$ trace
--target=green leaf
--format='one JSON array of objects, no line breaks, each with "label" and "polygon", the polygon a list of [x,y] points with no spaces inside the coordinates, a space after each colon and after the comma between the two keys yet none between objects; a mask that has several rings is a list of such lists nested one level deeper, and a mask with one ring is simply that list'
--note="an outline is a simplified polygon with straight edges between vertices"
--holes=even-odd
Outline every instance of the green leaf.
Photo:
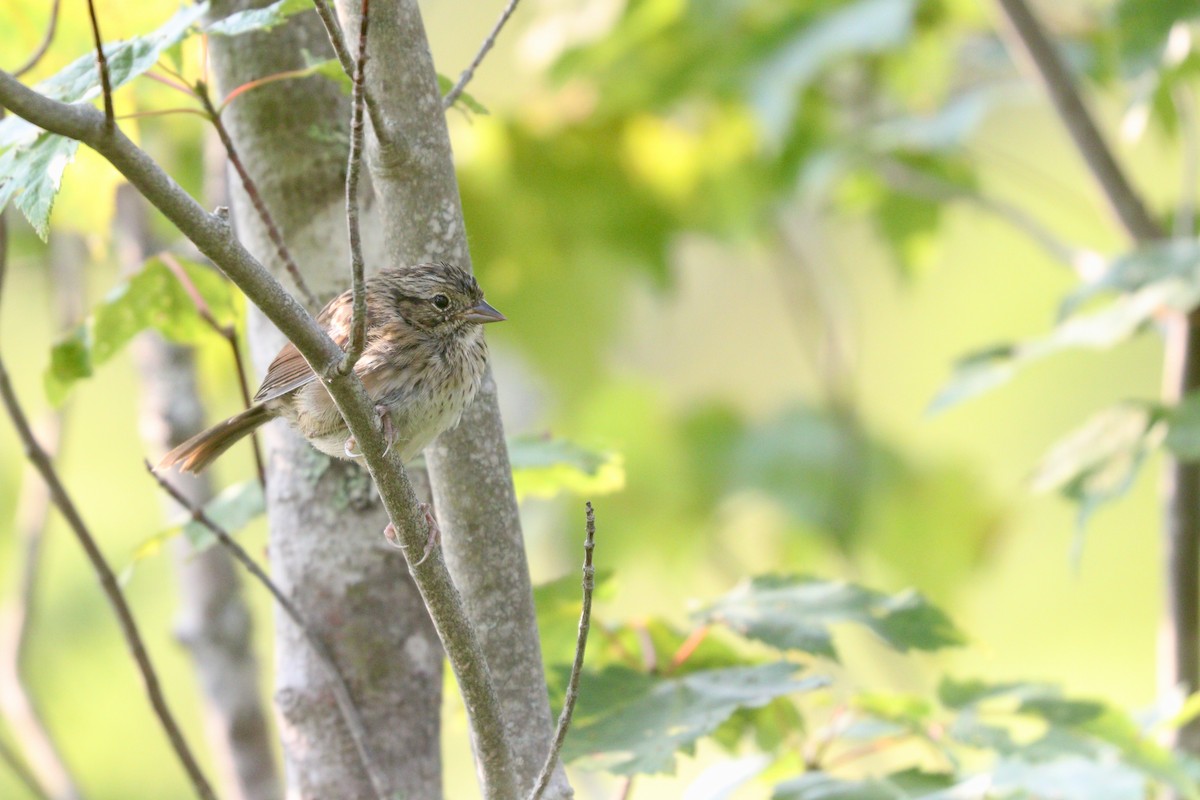
[{"label": "green leaf", "polygon": [[[582,598],[581,575],[576,571],[558,579],[535,587],[533,593],[537,616],[537,624],[544,662],[548,664],[567,664],[572,660],[575,648]],[[612,570],[598,570],[595,576],[594,600],[602,599],[612,594]],[[589,651],[589,656],[594,656],[597,649],[594,645]]]},{"label": "green leaf", "polygon": [[205,33],[228,36],[235,36],[256,30],[267,31],[285,22],[293,15],[313,8],[311,0],[278,0],[266,7],[242,11],[231,14],[205,27]]},{"label": "green leaf", "polygon": [[1121,0],[1116,5],[1113,29],[1118,36],[1120,52],[1127,74],[1134,75],[1158,65],[1170,31],[1177,22],[1193,20],[1200,16],[1200,0]]},{"label": "green leaf", "polygon": [[[839,779],[822,772],[811,772],[776,786],[771,796],[772,800],[931,800],[942,795],[942,790],[949,789],[956,784],[954,776],[941,773],[932,773],[911,769],[882,778],[857,781]],[[975,796],[961,795],[965,798]]]},{"label": "green leaf", "polygon": [[[460,105],[470,112],[482,115],[486,115],[490,113],[488,109],[467,92],[463,91],[459,95],[455,103],[456,107]],[[457,83],[445,75],[438,73],[437,77],[441,95],[445,97]]]},{"label": "green leaf", "polygon": [[939,413],[966,400],[985,393],[1009,381],[1017,373],[1016,362],[1017,345],[1001,344],[981,350],[960,359],[954,366],[951,378],[929,405],[927,413],[934,414]]},{"label": "green leaf", "polygon": [[1145,459],[1162,438],[1161,415],[1152,405],[1139,403],[1123,403],[1095,414],[1078,429],[1053,446],[1036,470],[1032,480],[1033,489],[1040,491],[1056,490],[1079,505],[1079,528],[1083,528],[1093,512],[1101,505],[1124,495],[1132,485]]},{"label": "green leaf", "polygon": [[61,187],[62,176],[67,166],[73,159],[79,143],[72,139],[44,132],[29,144],[17,144],[0,153],[0,213],[15,196],[15,202],[43,242],[47,240],[49,229],[49,217],[57,194]]},{"label": "green leaf", "polygon": [[564,749],[564,759],[588,768],[603,769],[622,775],[671,772],[676,751],[691,753],[697,740],[710,733],[739,708],[760,707],[779,696],[810,691],[828,684],[828,679],[820,676],[796,677],[797,665],[780,662],[765,665],[701,671],[675,678],[656,678],[621,667],[610,667],[599,673],[585,673],[580,691],[581,702]]},{"label": "green leaf", "polygon": [[[192,299],[176,277],[161,259],[153,258],[146,262],[141,271],[125,282],[118,284],[94,310],[82,327],[54,347],[45,381],[51,402],[61,402],[74,382],[91,374],[93,368],[102,364],[121,351],[135,335],[149,328],[157,330],[170,340],[181,343],[194,343],[212,334],[210,327],[200,316]],[[183,259],[176,259],[208,306],[217,324],[224,326],[232,325],[236,318],[233,296],[228,283],[214,270]]]},{"label": "green leaf", "polygon": [[797,112],[798,101],[804,90],[829,66],[847,56],[882,52],[904,43],[911,35],[915,0],[859,0],[844,5],[824,15],[801,31],[762,65],[750,91],[753,105],[769,142],[781,143]]},{"label": "green leaf", "polygon": [[1200,241],[1193,239],[1173,239],[1163,242],[1144,245],[1113,260],[1099,278],[1086,284],[1066,297],[1060,308],[1060,319],[1069,317],[1090,301],[1106,293],[1131,293],[1161,281],[1174,280],[1192,284],[1200,283]]},{"label": "green leaf", "polygon": [[831,625],[849,622],[867,627],[890,646],[902,652],[912,649],[933,650],[963,643],[964,638],[945,614],[913,591],[890,596],[843,582],[793,576],[767,575],[757,577],[739,587],[697,615],[702,621],[722,623],[742,635],[784,650],[794,649],[837,660],[837,654],[832,641]]},{"label": "green leaf", "polygon": [[1014,759],[1003,759],[993,770],[991,783],[996,797],[1053,798],[1057,800],[1142,800],[1147,796],[1145,777],[1122,764],[1076,756],[1047,762],[1029,763]]},{"label": "green leaf", "polygon": [[618,454],[593,452],[567,440],[522,435],[509,440],[508,446],[515,488],[519,499],[530,497],[550,497],[565,491],[578,495],[592,496],[610,494],[624,488],[625,478],[623,460]]}]

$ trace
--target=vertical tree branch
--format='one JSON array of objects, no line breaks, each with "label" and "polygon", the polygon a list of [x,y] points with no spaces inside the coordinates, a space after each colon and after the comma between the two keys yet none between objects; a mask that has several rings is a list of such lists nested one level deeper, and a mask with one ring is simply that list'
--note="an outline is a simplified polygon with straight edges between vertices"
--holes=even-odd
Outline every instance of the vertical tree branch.
[{"label": "vertical tree branch", "polygon": [[442,101],[444,110],[451,108],[464,91],[466,86],[473,77],[474,73],[494,45],[501,31],[515,10],[519,0],[509,0],[493,27],[468,66],[463,72],[457,82],[445,96]]},{"label": "vertical tree branch", "polygon": [[539,800],[548,786],[563,747],[578,697],[578,690],[590,627],[590,616],[595,583],[595,570],[593,564],[595,521],[592,504],[587,501],[582,586],[582,605],[574,657],[562,708],[556,727],[553,743],[528,800]]},{"label": "vertical tree branch", "polygon": [[[1160,663],[1160,682],[1165,690],[1180,687],[1188,695],[1200,689],[1200,466],[1166,458],[1166,512],[1165,537],[1168,607]],[[1060,116],[1125,230],[1136,243],[1145,244],[1163,239],[1167,234],[1150,214],[1104,142],[1075,85],[1043,27],[1024,0],[997,0],[1016,36],[1044,84]],[[1165,321],[1164,399],[1173,403],[1200,389],[1200,315],[1194,311],[1190,315],[1176,314]],[[1194,720],[1179,731],[1176,744],[1191,753],[1200,753],[1200,721]]]},{"label": "vertical tree branch", "polygon": [[87,0],[88,10],[96,55],[96,59],[102,90],[106,125],[111,128],[115,125],[115,119],[112,96],[112,90],[106,57],[103,48],[95,7],[94,0]]},{"label": "vertical tree branch", "polygon": [[45,452],[36,441],[14,392],[1,356],[0,358],[0,397],[24,447],[26,456],[36,468],[49,489],[54,504],[64,517],[86,554],[116,615],[129,649],[141,676],[152,707],[188,776],[196,795],[206,800],[216,800],[215,795],[199,767],[168,705],[130,609],[121,593],[115,576],[58,477]]},{"label": "vertical tree branch", "polygon": [[359,218],[358,194],[364,131],[363,112],[364,100],[363,96],[369,22],[369,0],[361,0],[358,48],[353,80],[351,132],[346,183],[346,207],[352,278],[352,314],[350,339],[341,368],[342,374],[348,374],[361,356],[365,346],[367,314],[364,281],[364,265]]}]

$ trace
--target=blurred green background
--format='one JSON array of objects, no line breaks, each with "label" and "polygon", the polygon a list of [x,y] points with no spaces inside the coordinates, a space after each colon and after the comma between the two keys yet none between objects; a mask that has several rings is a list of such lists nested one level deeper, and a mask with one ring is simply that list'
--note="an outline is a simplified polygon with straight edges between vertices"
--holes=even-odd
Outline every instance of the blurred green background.
[{"label": "blurred green background", "polygon": [[[1079,560],[1072,559],[1078,508],[1056,495],[1032,493],[1028,480],[1049,447],[1090,415],[1122,399],[1158,397],[1162,356],[1160,338],[1150,331],[1109,352],[1067,352],[1033,366],[1003,389],[935,416],[925,411],[963,353],[1047,331],[1075,277],[1003,222],[970,202],[947,205],[930,225],[928,204],[906,205],[862,175],[848,177],[819,204],[803,191],[838,138],[836,92],[850,78],[836,65],[813,78],[830,96],[809,93],[798,114],[825,117],[825,140],[803,141],[800,121],[776,145],[731,81],[726,62],[752,64],[780,45],[762,32],[799,30],[846,3],[685,4],[575,0],[526,0],[468,91],[492,113],[449,112],[476,270],[490,300],[513,321],[490,331],[509,434],[551,434],[613,456],[623,469],[623,486],[594,496],[599,525],[597,561],[616,576],[596,615],[611,622],[655,615],[684,623],[689,609],[756,573],[791,572],[850,578],[886,592],[914,586],[945,608],[971,641],[961,649],[901,660],[851,637],[844,663],[851,684],[926,693],[940,674],[1049,681],[1135,709],[1155,702],[1155,649],[1163,600],[1159,457],[1152,457],[1128,495],[1092,516]],[[70,532],[52,515],[30,651],[33,687],[76,772],[95,798],[184,797],[182,778],[152,719],[106,603]],[[1065,134],[1035,90],[989,107],[944,161],[971,166],[971,186],[1027,210],[1067,241],[1113,255],[1126,246]],[[165,527],[157,491],[142,469],[137,383],[126,353],[74,388],[67,403],[62,474],[114,566],[128,565],[138,544]],[[933,113],[979,74],[955,75],[963,40],[994,45],[987,3],[918,3],[944,16],[909,33],[870,68],[893,116]],[[30,412],[48,413],[42,378],[54,340],[46,248],[10,209],[13,236],[0,335],[20,395]],[[94,303],[117,282],[109,229],[115,173],[81,149],[55,208],[52,237],[79,235],[87,246],[86,293]],[[192,732],[201,729],[189,664],[170,634],[176,601],[169,562],[160,555],[140,560],[125,587],[175,707]],[[554,579],[578,568],[583,496],[564,492],[523,501],[523,518],[535,582]],[[1159,207],[1168,207],[1178,190],[1179,142],[1154,126],[1135,143],[1115,133],[1130,101],[1118,88],[1096,92],[1094,105],[1140,188]],[[453,76],[468,62],[499,9],[440,1],[423,4],[438,70]],[[193,192],[199,185],[200,120],[169,116],[122,123]],[[18,562],[12,520],[24,479],[20,449],[8,425],[0,427],[0,592],[11,592]],[[11,0],[0,9],[0,63],[10,69],[32,50],[45,28],[45,3]],[[198,345],[212,420],[237,408],[236,388],[221,341],[214,337]],[[174,11],[175,3],[99,3],[107,39],[145,33]],[[88,50],[86,17],[72,6],[38,78]],[[680,797],[689,777],[719,756],[708,746],[681,762],[679,777],[639,780],[639,797]],[[1054,28],[1080,32],[1109,12],[1108,4],[1066,2],[1043,9]],[[180,105],[180,97],[143,79],[118,94],[118,113]],[[727,12],[758,8],[744,38],[677,21]],[[262,663],[270,665],[270,604],[250,586]],[[454,759],[467,758],[463,717],[450,700],[445,739]],[[251,476],[250,456],[242,452],[217,466],[222,485]],[[469,770],[449,769],[447,797],[473,796]],[[706,67],[695,58],[707,35],[728,43]],[[266,547],[261,520],[239,535],[253,553]],[[0,769],[0,798],[26,796]],[[898,236],[881,235],[881,221],[914,229]]]}]

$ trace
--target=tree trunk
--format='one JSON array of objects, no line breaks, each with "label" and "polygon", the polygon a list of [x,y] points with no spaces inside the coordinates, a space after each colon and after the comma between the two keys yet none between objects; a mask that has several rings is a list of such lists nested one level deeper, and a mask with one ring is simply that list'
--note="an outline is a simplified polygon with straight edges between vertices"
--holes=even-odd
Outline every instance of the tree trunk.
[{"label": "tree trunk", "polygon": [[[264,429],[267,469],[270,558],[275,578],[329,646],[348,683],[364,722],[369,747],[390,782],[389,791],[413,800],[436,800],[441,797],[439,738],[443,654],[400,553],[384,544],[381,533],[387,521],[367,472],[355,463],[330,461],[279,422]],[[241,95],[223,114],[240,155],[313,291],[325,299],[348,284],[349,266],[344,201],[349,105],[334,83],[322,78],[276,82]],[[324,672],[299,631],[281,616],[276,631],[276,699],[280,714],[289,797],[320,799],[376,796],[340,715]],[[324,31],[313,15],[308,12],[271,31],[210,40],[210,56],[219,88],[225,93],[250,80],[304,66],[304,52],[321,59],[330,53]],[[242,242],[286,283],[276,251],[239,180],[232,178],[233,218]],[[250,326],[251,352],[261,371],[284,342],[278,332],[254,312]],[[370,239],[379,224],[368,204],[362,214],[368,265],[381,264],[379,242]],[[249,4],[234,0],[214,2],[213,17],[220,18]]]},{"label": "tree trunk", "polygon": [[[501,700],[519,787],[530,790],[548,753],[553,732],[523,540],[494,380],[489,372],[482,389],[457,428],[442,435],[425,451],[447,563],[477,630]],[[471,264],[445,116],[429,46],[416,0],[372,3],[365,86],[379,108],[385,131],[371,129],[368,151],[372,177],[380,205],[386,251],[395,262],[408,263],[445,259],[470,269]],[[359,1],[337,0],[351,50],[357,51]],[[544,797],[571,797],[571,790],[560,766]]]}]

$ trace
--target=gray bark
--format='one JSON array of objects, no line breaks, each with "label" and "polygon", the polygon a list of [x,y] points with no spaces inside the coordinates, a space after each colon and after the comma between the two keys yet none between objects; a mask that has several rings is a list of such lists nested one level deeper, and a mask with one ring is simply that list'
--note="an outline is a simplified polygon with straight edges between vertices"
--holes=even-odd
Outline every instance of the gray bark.
[{"label": "gray bark", "polygon": [[[374,757],[393,782],[389,789],[413,800],[441,798],[439,737],[443,652],[400,553],[384,545],[381,532],[388,521],[367,473],[358,464],[335,462],[317,453],[287,428],[275,422],[263,432],[267,466],[271,564],[276,581],[326,641],[347,680],[366,727]],[[241,95],[223,115],[246,167],[254,178],[310,288],[324,298],[345,287],[349,277],[344,199],[348,104],[332,82],[315,78],[280,82]],[[283,738],[289,798],[369,797],[375,794],[333,700],[325,675],[299,631],[281,617],[276,632],[276,696]],[[270,33],[212,38],[210,53],[218,85],[224,93],[248,80],[303,66],[303,50],[321,58],[329,52],[325,34],[312,15],[304,14]],[[287,283],[274,249],[237,179],[231,181],[235,224],[245,245]],[[284,342],[279,333],[256,312],[250,326],[251,353],[261,369]],[[368,265],[380,265],[379,244],[370,237],[378,225],[369,206],[362,211]],[[214,3],[214,16],[221,17],[248,4],[229,0]]]},{"label": "gray bark", "polygon": [[[489,372],[483,388],[457,428],[444,434],[425,451],[447,564],[476,628],[499,694],[519,787],[531,789],[551,745],[553,730],[542,664],[529,573],[494,380]],[[371,130],[368,151],[372,180],[380,202],[385,250],[397,262],[408,263],[445,259],[470,269],[471,265],[450,143],[433,61],[416,0],[372,3],[366,77],[367,89],[379,107],[386,131]],[[359,4],[356,0],[337,0],[351,52],[356,51]],[[560,766],[544,797],[553,798],[573,796]]]},{"label": "gray bark", "polygon": [[[179,583],[180,606],[175,635],[190,653],[201,690],[208,739],[224,796],[239,800],[278,800],[282,795],[269,725],[259,688],[259,666],[253,651],[251,615],[244,600],[235,567],[227,553],[217,546],[197,554],[185,538],[177,537],[171,549]],[[200,431],[204,425],[204,410],[199,397],[192,349],[172,344],[155,335],[145,334],[135,342],[134,355],[142,386],[141,434],[153,459]],[[118,188],[116,227],[119,260],[125,273],[136,271],[152,249],[145,203],[131,186]],[[172,481],[194,506],[203,506],[213,495],[209,476],[175,475]],[[178,511],[172,500],[164,500],[170,514]]]}]

